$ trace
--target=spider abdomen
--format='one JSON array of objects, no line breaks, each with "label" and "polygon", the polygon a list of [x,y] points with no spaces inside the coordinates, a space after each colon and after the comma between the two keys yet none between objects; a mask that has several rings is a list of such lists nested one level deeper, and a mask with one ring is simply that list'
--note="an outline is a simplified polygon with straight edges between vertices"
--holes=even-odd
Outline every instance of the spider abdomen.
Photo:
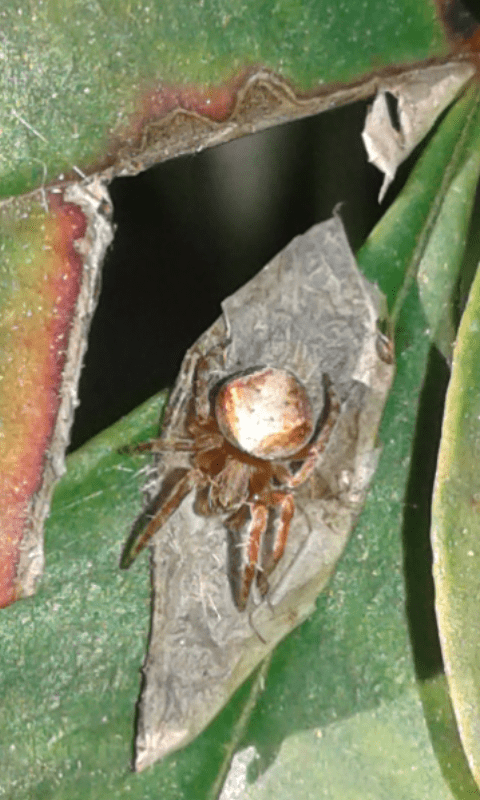
[{"label": "spider abdomen", "polygon": [[305,388],[295,376],[287,370],[269,367],[257,369],[231,377],[220,388],[215,399],[215,414],[220,431],[229,442],[241,450],[259,459],[270,460],[288,458],[301,450],[313,436],[314,424],[313,410]]}]

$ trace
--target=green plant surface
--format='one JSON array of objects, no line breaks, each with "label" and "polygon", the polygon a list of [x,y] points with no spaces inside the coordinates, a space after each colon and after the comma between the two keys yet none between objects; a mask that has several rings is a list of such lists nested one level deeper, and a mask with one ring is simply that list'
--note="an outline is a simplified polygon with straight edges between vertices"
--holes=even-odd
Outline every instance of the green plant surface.
[{"label": "green plant surface", "polygon": [[[37,597],[8,607],[2,620],[2,678],[4,689],[2,741],[10,743],[2,749],[2,785],[26,797],[63,797],[71,781],[73,797],[95,796],[102,782],[112,789],[119,780],[112,766],[118,763],[127,777],[131,748],[132,711],[141,681],[139,672],[146,646],[149,615],[149,583],[146,571],[133,573],[126,578],[118,569],[121,536],[133,507],[141,507],[141,478],[137,469],[115,451],[133,439],[151,435],[165,395],[137,411],[134,420],[124,420],[70,458],[67,474],[56,492],[55,507],[46,541],[51,566]],[[97,775],[89,791],[90,774]],[[41,719],[41,730],[34,730]]]},{"label": "green plant surface", "polygon": [[65,361],[65,346],[75,313],[78,293],[82,278],[83,262],[74,246],[75,240],[83,236],[85,231],[85,218],[76,206],[61,202],[59,195],[51,194],[47,208],[33,197],[20,198],[4,205],[0,218],[1,257],[0,262],[0,512],[0,607],[13,601],[23,591],[15,583],[16,567],[30,501],[41,485],[45,454],[51,440],[60,404],[60,392]]},{"label": "green plant surface", "polygon": [[[245,791],[244,800],[266,800],[270,798],[286,799],[301,794],[302,798],[326,797],[330,800],[342,800],[353,797],[357,800],[399,800],[407,797],[411,800],[451,800],[455,797],[444,778],[433,751],[423,713],[423,708],[415,688],[410,688],[394,700],[333,723],[324,731],[320,728],[297,732],[286,738],[282,744],[277,760],[258,781],[256,785]],[[253,772],[255,761],[248,771]]]},{"label": "green plant surface", "polygon": [[[453,279],[444,282],[440,259],[428,248],[433,241],[437,254],[443,249],[460,269],[463,238],[453,244],[448,216],[442,209],[458,207],[457,193],[464,198],[460,217],[465,231],[475,187],[470,171],[478,168],[478,96],[474,89],[447,113],[413,172],[403,192],[358,254],[361,269],[385,291],[396,314],[396,377],[379,435],[384,448],[376,477],[365,508],[333,581],[319,599],[316,614],[284,641],[260,673],[250,679],[202,735],[188,747],[138,775],[130,771],[136,705],[149,625],[149,584],[145,557],[140,558],[127,574],[118,570],[119,557],[131,524],[141,507],[140,488],[147,457],[120,455],[118,448],[153,435],[165,398],[155,398],[68,458],[68,472],[58,485],[46,531],[47,570],[36,597],[5,609],[0,618],[0,677],[4,707],[0,722],[2,783],[5,795],[17,798],[125,798],[188,800],[218,797],[234,749],[255,746],[257,771],[288,769],[290,742],[307,740],[313,748],[319,730],[325,743],[322,758],[338,749],[329,774],[336,777],[338,788],[325,795],[325,783],[317,784],[312,796],[297,787],[297,797],[322,796],[341,799],[360,769],[365,797],[384,798],[386,781],[392,797],[470,797],[477,796],[449,719],[444,692],[432,689],[431,677],[442,668],[434,637],[431,602],[410,568],[431,568],[423,550],[430,520],[417,505],[415,492],[428,491],[429,467],[436,444],[431,430],[420,426],[421,413],[432,419],[437,389],[431,346],[432,326],[416,280],[419,273],[439,286],[438,303],[450,309]],[[398,721],[394,750],[372,754],[366,745],[394,727]],[[436,762],[419,711],[418,688]],[[393,785],[387,783],[388,764],[397,772]],[[397,254],[399,231],[403,231],[401,254]],[[415,747],[419,756],[416,770],[412,769]]]},{"label": "green plant surface", "polygon": [[76,169],[90,170],[94,164],[109,162],[119,142],[127,146],[142,120],[149,95],[157,93],[156,108],[160,117],[179,105],[218,120],[226,118],[234,107],[238,81],[231,79],[258,65],[270,68],[292,82],[300,93],[342,82],[357,82],[363,75],[395,65],[409,64],[447,55],[446,37],[433,0],[371,0],[360,4],[354,0],[305,0],[301,2],[254,0],[207,0],[193,3],[188,0],[151,0],[134,4],[119,0],[110,3],[76,2],[60,4],[55,0],[32,4],[26,0],[2,9],[0,55],[2,69],[2,150],[0,154],[0,196],[18,194],[52,181],[61,173],[74,174]]},{"label": "green plant surface", "polygon": [[478,599],[480,595],[480,573],[478,544],[480,531],[480,498],[478,476],[478,461],[480,450],[479,422],[480,416],[480,274],[478,270],[459,329],[454,352],[451,381],[448,389],[432,511],[432,538],[436,558],[434,572],[436,591],[436,603],[442,647],[453,702],[461,736],[474,776],[480,781],[479,717],[480,711],[480,627],[478,609]]}]

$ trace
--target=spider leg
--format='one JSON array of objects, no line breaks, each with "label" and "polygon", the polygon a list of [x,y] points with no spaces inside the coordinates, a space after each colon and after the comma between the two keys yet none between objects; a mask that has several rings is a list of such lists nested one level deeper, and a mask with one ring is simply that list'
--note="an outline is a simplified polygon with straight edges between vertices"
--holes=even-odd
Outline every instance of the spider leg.
[{"label": "spider leg", "polygon": [[120,448],[119,453],[130,455],[141,452],[151,452],[155,453],[170,452],[191,452],[214,449],[222,444],[223,438],[220,434],[216,434],[212,432],[207,432],[196,437],[195,441],[190,438],[176,438],[171,440],[161,437],[134,445],[130,445]]},{"label": "spider leg", "polygon": [[331,434],[334,427],[340,414],[341,408],[340,398],[334,388],[333,384],[327,376],[324,376],[325,391],[327,400],[324,412],[319,422],[318,435],[311,446],[315,451],[317,457],[325,450]]},{"label": "spider leg", "polygon": [[263,555],[261,563],[261,570],[257,574],[257,584],[262,595],[266,594],[268,590],[268,576],[283,556],[290,529],[290,525],[295,511],[295,504],[292,494],[280,491],[262,492],[261,499],[267,508],[272,508],[277,512],[273,529],[266,538],[268,549]]},{"label": "spider leg", "polygon": [[120,454],[131,455],[143,452],[161,452],[166,450],[175,451],[192,451],[192,443],[189,439],[181,440],[179,439],[169,443],[168,441],[160,439],[160,437],[136,444],[128,445],[119,448]]},{"label": "spider leg", "polygon": [[317,462],[319,455],[325,450],[331,434],[340,413],[340,400],[331,383],[329,381],[326,385],[327,402],[326,407],[326,415],[324,419],[320,420],[317,438],[307,447],[306,452],[303,451],[290,460],[294,461],[297,459],[303,461],[302,465],[296,472],[292,472],[286,464],[277,464],[273,466],[274,476],[280,483],[289,488],[295,488],[304,483],[313,471]]},{"label": "spider leg", "polygon": [[259,556],[261,539],[267,525],[268,517],[268,508],[262,503],[253,502],[244,505],[227,520],[226,527],[234,534],[239,533],[245,522],[245,513],[248,507],[250,511],[250,519],[248,523],[248,538],[246,558],[246,563],[242,566],[239,578],[232,587],[236,605],[240,611],[245,609],[251,586],[256,570]]},{"label": "spider leg", "polygon": [[186,496],[198,483],[197,471],[193,469],[182,469],[175,471],[174,480],[165,481],[159,494],[150,507],[140,517],[132,530],[121,557],[120,567],[124,569],[129,567],[154,534],[160,529]]},{"label": "spider leg", "polygon": [[197,351],[197,359],[193,373],[194,405],[194,417],[201,423],[205,423],[211,418],[211,411],[210,390],[211,386],[210,379],[213,373],[217,371],[220,373],[220,359],[224,364],[225,356],[225,348],[229,341],[223,341],[214,346],[204,355]]}]

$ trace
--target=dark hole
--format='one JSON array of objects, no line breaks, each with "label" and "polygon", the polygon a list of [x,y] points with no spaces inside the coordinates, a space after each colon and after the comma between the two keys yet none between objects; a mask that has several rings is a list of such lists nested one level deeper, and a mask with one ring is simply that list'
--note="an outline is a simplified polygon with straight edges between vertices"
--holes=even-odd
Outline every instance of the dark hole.
[{"label": "dark hole", "polygon": [[393,128],[394,128],[398,133],[401,129],[400,121],[398,111],[398,101],[396,97],[391,93],[387,91],[385,94],[385,98],[390,119]]}]

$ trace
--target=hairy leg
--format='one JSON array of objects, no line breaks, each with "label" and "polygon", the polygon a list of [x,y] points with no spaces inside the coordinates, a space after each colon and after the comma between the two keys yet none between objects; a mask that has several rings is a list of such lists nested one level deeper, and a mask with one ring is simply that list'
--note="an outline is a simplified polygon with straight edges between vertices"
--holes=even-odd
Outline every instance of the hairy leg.
[{"label": "hairy leg", "polygon": [[124,569],[129,567],[154,534],[161,528],[191,490],[197,485],[198,479],[197,471],[193,469],[176,470],[175,480],[166,480],[151,506],[141,516],[134,527],[126,544],[121,557],[120,567]]}]

